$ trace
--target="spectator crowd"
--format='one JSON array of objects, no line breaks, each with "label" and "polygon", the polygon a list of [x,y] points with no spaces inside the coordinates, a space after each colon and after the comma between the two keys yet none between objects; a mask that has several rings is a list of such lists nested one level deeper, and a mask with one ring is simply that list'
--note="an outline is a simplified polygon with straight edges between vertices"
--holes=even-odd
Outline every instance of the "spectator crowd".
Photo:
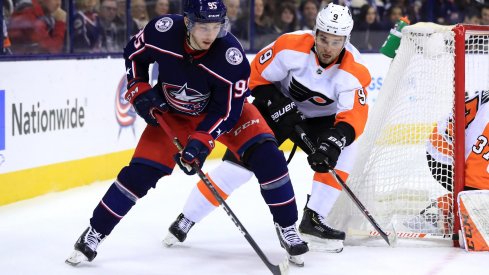
[{"label": "spectator crowd", "polygon": [[[44,54],[67,53],[120,53],[131,35],[135,34],[153,18],[170,13],[181,13],[181,0],[131,0],[130,16],[126,16],[126,0],[73,0],[74,11],[67,13],[68,0],[3,0],[3,54]],[[332,2],[348,6],[355,20],[351,41],[360,50],[366,52],[376,52],[384,41],[389,31],[401,17],[407,16],[412,24],[419,22],[432,22],[444,25],[451,25],[460,23],[489,25],[489,0],[340,0]],[[231,32],[242,42],[245,49],[257,51],[284,33],[299,30],[313,30],[317,13],[332,0],[254,0],[253,8],[250,0],[225,0],[228,11]],[[128,17],[130,22],[126,23]]]}]

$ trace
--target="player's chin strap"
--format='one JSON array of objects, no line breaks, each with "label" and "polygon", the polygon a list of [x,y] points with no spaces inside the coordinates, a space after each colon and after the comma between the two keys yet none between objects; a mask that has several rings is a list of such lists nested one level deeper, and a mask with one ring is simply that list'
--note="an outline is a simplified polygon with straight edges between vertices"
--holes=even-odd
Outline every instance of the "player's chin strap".
[{"label": "player's chin strap", "polygon": [[[271,272],[275,275],[283,275],[288,273],[288,260],[282,262],[278,265],[272,264],[239,220],[218,192],[214,187],[208,178],[203,172],[197,162],[190,165],[197,173],[200,178],[214,197],[220,204],[227,214],[231,219],[255,251]],[[164,113],[158,112],[154,112],[153,114],[158,122],[159,125],[172,141],[179,151],[183,151],[183,147],[180,141],[173,131],[163,118]]]},{"label": "player's chin strap", "polygon": [[[361,202],[346,184],[343,180],[339,177],[334,169],[330,167],[329,172],[333,177],[342,187],[355,204],[364,215],[370,223],[376,230],[382,238],[386,241],[389,246],[391,246],[391,240],[393,246],[397,241],[397,235],[394,230],[391,235],[390,239],[388,234],[383,231],[376,221],[365,207]],[[301,139],[311,151],[313,154],[316,150],[314,145],[304,131],[301,126],[295,124],[295,130],[299,135]]]}]

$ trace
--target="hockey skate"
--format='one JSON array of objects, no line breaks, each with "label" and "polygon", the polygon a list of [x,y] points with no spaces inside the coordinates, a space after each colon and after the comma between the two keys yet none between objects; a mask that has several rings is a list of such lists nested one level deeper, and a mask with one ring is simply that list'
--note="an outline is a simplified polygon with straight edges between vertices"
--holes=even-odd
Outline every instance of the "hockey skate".
[{"label": "hockey skate", "polygon": [[316,251],[327,252],[340,253],[343,249],[343,242],[345,239],[345,232],[335,229],[327,225],[325,218],[314,211],[305,206],[302,220],[299,226],[299,231],[310,244],[311,250]]},{"label": "hockey skate", "polygon": [[275,223],[276,230],[281,246],[286,250],[290,262],[298,266],[304,266],[304,260],[302,255],[309,251],[308,244],[304,241],[301,238],[297,231],[295,224],[287,227],[282,227],[277,223]]},{"label": "hockey skate", "polygon": [[65,260],[65,263],[75,266],[82,262],[82,261],[86,261],[91,262],[97,255],[96,249],[101,242],[105,239],[106,235],[99,233],[94,229],[90,225],[82,234],[77,241],[74,246],[74,250],[72,254],[69,258]]},{"label": "hockey skate", "polygon": [[177,218],[171,225],[169,228],[169,232],[165,238],[164,238],[163,242],[165,246],[170,247],[176,243],[179,242],[183,242],[186,238],[189,231],[195,223],[195,222],[192,221],[186,218],[182,212]]},{"label": "hockey skate", "polygon": [[451,206],[451,199],[442,199],[447,196],[443,196],[436,201],[436,200],[431,203],[428,207],[419,212],[419,214],[409,219],[402,222],[405,227],[409,229],[420,233],[435,234],[449,234],[451,230],[451,224],[453,224],[453,215],[450,210]]}]

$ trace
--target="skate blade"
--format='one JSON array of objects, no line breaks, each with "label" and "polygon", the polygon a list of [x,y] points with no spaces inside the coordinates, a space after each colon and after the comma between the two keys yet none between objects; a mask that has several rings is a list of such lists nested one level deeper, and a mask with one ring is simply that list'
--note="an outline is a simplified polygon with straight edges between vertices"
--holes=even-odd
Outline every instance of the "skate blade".
[{"label": "skate blade", "polygon": [[423,215],[418,215],[411,219],[402,223],[404,227],[411,229],[411,230],[415,230],[421,233],[435,234],[440,233],[441,230],[432,222],[425,220],[428,218],[421,216]]},{"label": "skate blade", "polygon": [[163,243],[166,247],[170,247],[174,245],[176,243],[180,241],[173,235],[174,234],[168,233],[168,235],[163,239]]},{"label": "skate blade", "polygon": [[88,259],[84,254],[79,251],[75,250],[69,258],[65,260],[65,263],[70,265],[72,266],[76,266],[82,262],[87,262],[88,260]]},{"label": "skate blade", "polygon": [[295,266],[302,267],[304,266],[304,259],[302,255],[298,255],[294,256],[292,255],[288,255],[288,259],[290,263],[294,264]]},{"label": "skate blade", "polygon": [[280,270],[280,274],[283,275],[287,275],[289,272],[289,259],[288,256],[285,260],[278,265]]},{"label": "skate blade", "polygon": [[339,253],[343,251],[343,240],[337,240],[318,238],[318,237],[303,233],[302,235],[305,240],[308,241],[308,245],[310,249],[310,251],[315,252]]}]

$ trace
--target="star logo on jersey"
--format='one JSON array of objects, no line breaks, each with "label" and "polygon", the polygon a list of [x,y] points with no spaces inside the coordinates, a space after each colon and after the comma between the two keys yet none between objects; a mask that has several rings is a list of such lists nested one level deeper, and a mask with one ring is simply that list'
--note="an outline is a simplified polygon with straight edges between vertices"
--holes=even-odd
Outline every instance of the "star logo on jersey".
[{"label": "star logo on jersey", "polygon": [[308,101],[316,105],[321,106],[325,106],[330,104],[334,102],[334,101],[323,94],[315,91],[310,90],[310,89],[302,84],[292,77],[289,87],[289,92],[291,97],[296,101],[301,102]]},{"label": "star logo on jersey", "polygon": [[221,134],[222,136],[222,132],[223,133],[221,129],[218,128],[216,131],[217,136],[218,138]]},{"label": "star logo on jersey", "polygon": [[189,88],[186,83],[182,86],[166,83],[162,83],[163,92],[169,104],[176,110],[180,112],[192,115],[199,115],[204,109],[208,103],[210,94],[203,94],[196,90]]}]

